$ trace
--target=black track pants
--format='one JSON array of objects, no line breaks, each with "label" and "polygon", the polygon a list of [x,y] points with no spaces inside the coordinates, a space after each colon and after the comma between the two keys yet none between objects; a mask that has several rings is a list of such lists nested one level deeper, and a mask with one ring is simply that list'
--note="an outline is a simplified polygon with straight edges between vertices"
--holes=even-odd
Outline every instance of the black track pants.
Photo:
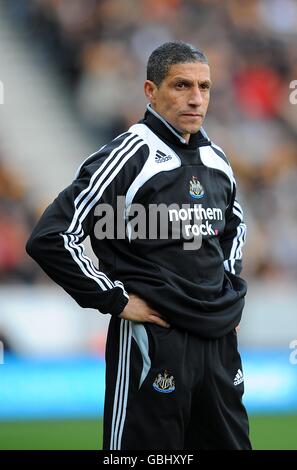
[{"label": "black track pants", "polygon": [[113,450],[169,450],[238,449],[251,449],[248,433],[248,418],[242,402],[243,380],[241,360],[237,348],[237,337],[234,331],[219,339],[211,340],[203,339],[173,328],[167,329],[148,323],[143,324],[112,317],[109,329],[106,351],[106,383],[103,448]]}]

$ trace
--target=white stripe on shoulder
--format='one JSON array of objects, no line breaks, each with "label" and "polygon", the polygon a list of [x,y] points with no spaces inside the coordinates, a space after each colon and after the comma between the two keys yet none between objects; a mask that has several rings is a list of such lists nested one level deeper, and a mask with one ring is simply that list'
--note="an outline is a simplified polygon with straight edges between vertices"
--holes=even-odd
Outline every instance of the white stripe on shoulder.
[{"label": "white stripe on shoulder", "polygon": [[[80,224],[85,218],[89,212],[92,207],[98,202],[102,195],[105,190],[131,157],[145,144],[142,140],[138,139],[131,142],[127,148],[121,150],[112,163],[102,174],[81,205],[80,205],[75,218],[84,210],[84,212],[79,216]],[[114,169],[114,170],[110,175],[110,171]],[[74,218],[74,225],[76,221]],[[121,157],[125,154],[124,158]]]},{"label": "white stripe on shoulder", "polygon": [[[126,209],[128,211],[138,190],[151,178],[161,172],[173,170],[181,166],[181,162],[180,157],[153,132],[144,124],[134,124],[129,130],[137,135],[148,145],[149,151],[149,156],[142,169],[129,188],[126,194]],[[170,157],[161,162],[156,157],[157,151],[160,151],[168,157]]]},{"label": "white stripe on shoulder", "polygon": [[227,161],[228,161],[228,159],[225,153],[221,147],[220,147],[212,141],[211,142],[211,146],[215,148],[223,154]]},{"label": "white stripe on shoulder", "polygon": [[[77,178],[82,168],[87,162],[89,160],[94,156],[100,152],[106,147],[110,144],[105,144],[86,158],[81,164],[77,170],[75,174],[75,179]],[[124,135],[126,134],[126,132],[117,136],[112,142],[116,141],[118,139]]]},{"label": "white stripe on shoulder", "polygon": [[212,146],[204,146],[199,149],[200,151],[200,157],[203,164],[208,167],[219,170],[225,173],[228,178],[229,178],[231,185],[232,188],[235,183],[233,172],[231,166],[227,163],[219,156],[216,153],[211,147]]},{"label": "white stripe on shoulder", "polygon": [[[74,217],[72,222],[75,223],[77,218],[79,214],[83,209],[87,203],[91,198],[95,191],[94,188],[95,187],[94,183],[98,176],[103,172],[103,178],[109,170],[114,167],[119,160],[122,155],[126,151],[128,151],[136,140],[136,135],[131,138],[130,134],[119,146],[113,149],[113,150],[100,166],[97,171],[95,171],[90,180],[88,187],[81,191],[74,201],[74,204],[76,209],[75,214],[76,218]],[[70,231],[74,229],[71,223],[69,229]],[[79,203],[83,198],[83,201],[79,207]],[[102,171],[106,168],[105,172]]]},{"label": "white stripe on shoulder", "polygon": [[[122,148],[123,144],[113,151],[93,176],[88,188],[88,193],[84,189],[75,200],[75,211],[69,227],[66,232],[60,234],[63,238],[65,247],[70,253],[73,259],[78,265],[84,274],[98,283],[102,290],[106,290],[115,287],[119,287],[123,290],[124,296],[129,297],[120,281],[115,285],[103,272],[96,269],[92,262],[84,253],[84,247],[80,242],[84,237],[84,231],[82,225],[85,218],[92,208],[100,199],[105,189],[109,185],[129,159],[131,158],[144,143],[138,136],[133,136],[131,141],[129,141],[127,147]],[[106,160],[111,161],[109,166],[105,164]],[[96,177],[102,173],[99,179],[95,182]],[[83,192],[84,199],[79,197]],[[81,199],[81,203],[78,207],[78,203]],[[111,155],[116,157],[112,160]],[[125,154],[124,158],[121,157]],[[108,167],[103,171],[106,166]]]},{"label": "white stripe on shoulder", "polygon": [[82,168],[87,162],[89,160],[98,153],[102,151],[105,147],[106,147],[107,143],[90,155],[83,161],[77,170],[75,174],[75,180],[78,177],[80,172]]}]

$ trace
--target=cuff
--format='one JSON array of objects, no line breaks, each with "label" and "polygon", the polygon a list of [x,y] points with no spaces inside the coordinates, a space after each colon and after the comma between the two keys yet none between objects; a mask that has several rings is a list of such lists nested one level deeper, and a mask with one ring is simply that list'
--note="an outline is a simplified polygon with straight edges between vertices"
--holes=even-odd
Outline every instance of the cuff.
[{"label": "cuff", "polygon": [[123,293],[122,295],[117,301],[110,312],[111,315],[113,316],[117,316],[123,311],[129,300]]}]

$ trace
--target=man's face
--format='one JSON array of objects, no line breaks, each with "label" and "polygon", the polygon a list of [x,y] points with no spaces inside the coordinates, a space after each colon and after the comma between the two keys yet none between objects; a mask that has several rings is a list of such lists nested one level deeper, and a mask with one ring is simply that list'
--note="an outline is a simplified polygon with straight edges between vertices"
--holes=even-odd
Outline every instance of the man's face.
[{"label": "man's face", "polygon": [[175,64],[170,67],[166,76],[158,88],[152,81],[146,80],[144,87],[146,95],[155,111],[156,111],[167,121],[188,141],[191,134],[197,133],[202,124],[206,114],[209,102],[210,94],[210,70],[207,64],[197,62],[193,63]]}]

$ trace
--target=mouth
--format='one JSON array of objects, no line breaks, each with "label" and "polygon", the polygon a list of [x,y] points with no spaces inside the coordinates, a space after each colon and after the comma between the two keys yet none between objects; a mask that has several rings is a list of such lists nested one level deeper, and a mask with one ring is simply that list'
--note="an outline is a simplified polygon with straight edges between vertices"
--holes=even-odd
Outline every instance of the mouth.
[{"label": "mouth", "polygon": [[204,116],[202,114],[198,113],[189,112],[187,113],[183,113],[180,115],[193,118],[203,118]]}]

